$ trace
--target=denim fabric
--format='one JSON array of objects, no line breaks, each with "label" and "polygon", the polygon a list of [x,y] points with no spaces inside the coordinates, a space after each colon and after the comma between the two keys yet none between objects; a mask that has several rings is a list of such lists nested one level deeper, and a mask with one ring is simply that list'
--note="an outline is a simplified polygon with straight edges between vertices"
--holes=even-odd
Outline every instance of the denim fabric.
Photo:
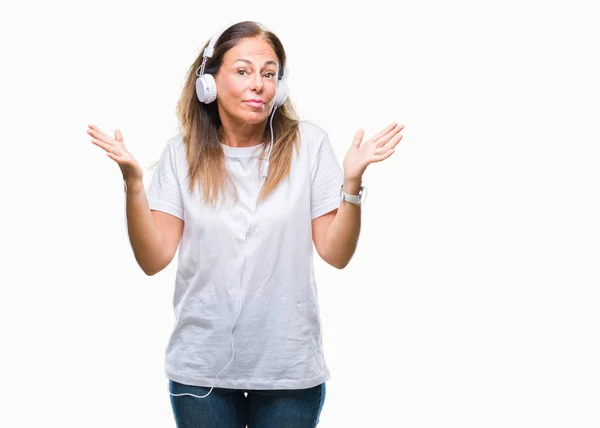
[{"label": "denim fabric", "polygon": [[[214,388],[206,398],[198,398],[187,395],[179,396],[170,395],[171,403],[177,428],[247,428],[304,428],[313,428],[317,426],[326,395],[325,382],[312,388],[291,390],[243,390],[219,388]],[[209,387],[190,386],[169,380],[170,392],[174,394],[189,393],[200,396],[206,395],[210,391]]]}]

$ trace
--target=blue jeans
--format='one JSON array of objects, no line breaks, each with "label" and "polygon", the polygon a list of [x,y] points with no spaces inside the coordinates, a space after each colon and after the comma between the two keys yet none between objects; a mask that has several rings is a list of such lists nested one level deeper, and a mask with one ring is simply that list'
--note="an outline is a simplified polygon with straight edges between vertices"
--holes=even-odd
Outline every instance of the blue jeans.
[{"label": "blue jeans", "polygon": [[[188,395],[174,396],[169,394],[177,428],[246,428],[285,428],[313,428],[317,426],[325,397],[325,383],[308,389],[284,390],[246,390],[218,388],[214,388],[206,398],[193,397]],[[169,380],[170,392],[174,394],[189,393],[200,396],[206,395],[210,391],[209,387],[191,386]]]}]

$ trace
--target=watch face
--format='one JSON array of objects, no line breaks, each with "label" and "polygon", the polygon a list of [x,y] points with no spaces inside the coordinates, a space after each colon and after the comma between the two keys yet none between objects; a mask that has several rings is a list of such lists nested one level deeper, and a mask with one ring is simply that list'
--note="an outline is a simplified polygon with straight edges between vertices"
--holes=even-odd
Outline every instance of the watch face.
[{"label": "watch face", "polygon": [[366,201],[367,189],[366,187],[362,187],[360,194],[360,201],[361,205]]}]

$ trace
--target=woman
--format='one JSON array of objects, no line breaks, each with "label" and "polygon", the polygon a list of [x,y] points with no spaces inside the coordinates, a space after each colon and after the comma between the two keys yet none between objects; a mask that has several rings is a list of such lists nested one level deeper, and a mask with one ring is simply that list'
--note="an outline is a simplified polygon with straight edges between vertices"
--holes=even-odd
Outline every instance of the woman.
[{"label": "woman", "polygon": [[122,134],[117,129],[114,139],[91,124],[88,131],[94,143],[121,167],[126,186],[128,231],[135,257],[146,274],[153,275],[167,267],[179,247],[174,303],[176,321],[166,352],[165,372],[169,380],[171,402],[177,427],[316,427],[324,400],[329,373],[323,354],[316,284],[313,268],[313,242],[319,256],[339,270],[347,265],[355,250],[359,235],[362,176],[368,164],[389,158],[400,140],[402,126],[393,124],[362,145],[363,132],[359,129],[340,169],[327,134],[316,125],[299,121],[287,96],[285,51],[276,35],[254,22],[241,22],[216,32],[191,67],[177,109],[182,132],[168,141],[146,194],[142,182],[143,170],[125,147]]}]

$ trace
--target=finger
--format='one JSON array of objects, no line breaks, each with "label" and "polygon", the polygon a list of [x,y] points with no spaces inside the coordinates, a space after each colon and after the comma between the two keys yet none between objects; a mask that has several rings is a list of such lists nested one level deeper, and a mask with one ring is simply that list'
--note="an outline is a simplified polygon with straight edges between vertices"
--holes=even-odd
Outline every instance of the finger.
[{"label": "finger", "polygon": [[99,135],[104,136],[110,138],[112,138],[107,134],[105,133],[96,126],[92,124],[88,125],[91,129],[99,134]]},{"label": "finger", "polygon": [[394,151],[396,150],[390,150],[385,153],[379,155],[375,155],[373,158],[372,162],[379,162],[389,157],[396,152]]},{"label": "finger", "polygon": [[386,127],[385,129],[381,131],[376,135],[372,138],[372,141],[375,141],[388,133],[392,130],[397,126],[397,123],[394,122]]},{"label": "finger", "polygon": [[404,127],[404,125],[401,125],[397,124],[383,136],[385,137],[383,138],[393,136],[399,133]]},{"label": "finger", "polygon": [[123,136],[119,129],[115,130],[115,140],[119,142],[123,142]]},{"label": "finger", "polygon": [[119,154],[120,156],[120,153],[116,147],[112,145],[108,144],[103,141],[95,138],[91,140],[92,143],[105,150],[112,153]]},{"label": "finger", "polygon": [[107,156],[114,160],[118,162],[121,160],[121,156],[115,154],[111,152],[106,152]]},{"label": "finger", "polygon": [[98,132],[94,130],[88,130],[88,134],[93,137],[110,145],[114,145],[114,140],[110,137]]},{"label": "finger", "polygon": [[401,134],[396,134],[389,142],[385,143],[385,139],[380,145],[376,146],[381,150],[393,149],[400,141],[403,137],[403,135]]},{"label": "finger", "polygon": [[364,135],[364,130],[360,129],[356,132],[356,133],[353,140],[352,145],[353,146],[357,148],[359,147]]},{"label": "finger", "polygon": [[379,140],[375,140],[375,144],[378,148],[379,147],[386,145],[390,140],[391,139],[398,136],[400,132],[404,127],[403,125],[397,125],[397,126],[385,135],[380,138]]},{"label": "finger", "polygon": [[382,148],[378,148],[373,154],[375,156],[380,156],[386,154],[391,150],[393,150],[393,148],[391,147],[380,147]]}]

